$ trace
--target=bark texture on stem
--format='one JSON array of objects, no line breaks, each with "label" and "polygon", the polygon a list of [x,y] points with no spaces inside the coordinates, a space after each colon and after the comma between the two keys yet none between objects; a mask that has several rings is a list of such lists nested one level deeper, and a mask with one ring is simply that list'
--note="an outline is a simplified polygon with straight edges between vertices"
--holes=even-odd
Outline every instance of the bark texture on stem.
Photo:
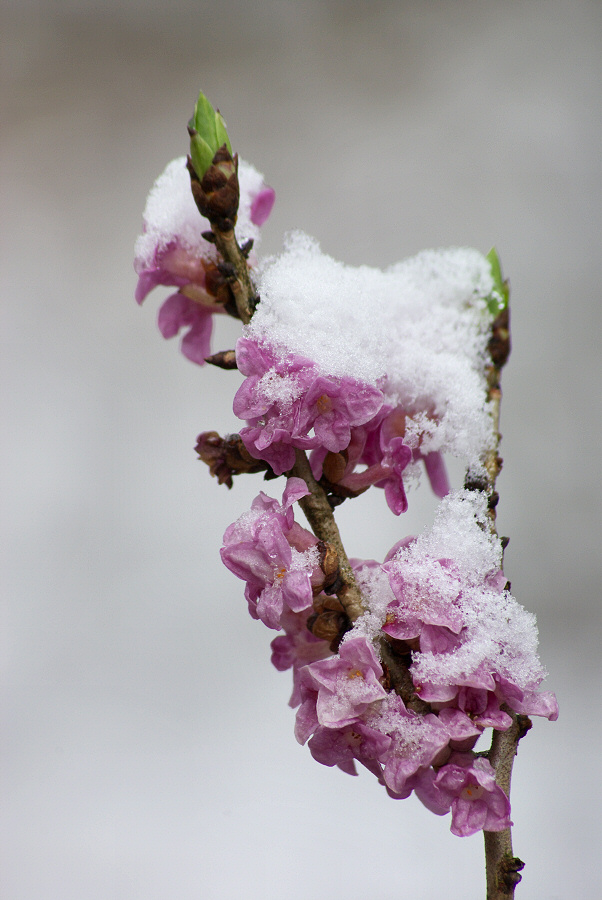
[{"label": "bark texture on stem", "polygon": [[238,315],[244,324],[248,324],[253,314],[258,298],[249,273],[248,263],[238,244],[233,230],[222,231],[212,224],[212,230],[215,237],[215,244],[225,263],[229,264],[233,270],[232,276],[228,281],[235,302]]},{"label": "bark texture on stem", "polygon": [[[494,436],[493,444],[482,461],[487,475],[484,483],[468,475],[465,484],[466,488],[486,491],[489,499],[489,517],[491,533],[496,534],[496,510],[498,495],[495,489],[496,481],[503,465],[499,453],[499,426],[501,397],[501,370],[507,360],[510,350],[510,332],[509,307],[505,308],[493,322],[489,350],[492,362],[487,370],[487,397],[489,404]],[[486,867],[487,900],[511,900],[514,896],[515,888],[521,879],[520,872],[525,864],[513,854],[511,828],[496,832],[484,832]],[[496,782],[510,799],[510,792],[512,768],[519,741],[530,727],[530,720],[506,709],[513,719],[511,727],[505,732],[493,730],[492,743],[487,756],[495,772]]]},{"label": "bark texture on stem", "polygon": [[354,622],[364,611],[361,594],[342,542],[332,509],[324,490],[314,477],[306,454],[301,450],[297,450],[295,463],[289,475],[301,478],[306,484],[311,493],[298,501],[315,535],[321,540],[333,545],[339,557],[339,568],[342,585],[337,595],[350,620]]},{"label": "bark texture on stem", "polygon": [[[520,871],[525,867],[521,860],[513,855],[511,832],[509,828],[499,832],[484,832],[486,864],[487,900],[506,900],[513,897],[515,888],[521,879]],[[506,732],[494,731],[488,759],[496,772],[496,782],[510,797],[512,767],[519,741],[532,725],[527,716],[512,714],[513,724]]]}]

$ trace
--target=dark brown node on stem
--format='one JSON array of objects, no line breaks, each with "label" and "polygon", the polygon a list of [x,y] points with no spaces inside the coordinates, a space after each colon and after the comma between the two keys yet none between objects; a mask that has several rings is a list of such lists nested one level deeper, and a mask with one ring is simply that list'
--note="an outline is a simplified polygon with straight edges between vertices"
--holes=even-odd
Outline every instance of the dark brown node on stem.
[{"label": "dark brown node on stem", "polygon": [[230,435],[223,438],[215,431],[202,432],[198,437],[195,449],[201,461],[208,465],[211,475],[218,478],[218,484],[226,484],[229,489],[233,486],[233,475],[262,472],[270,468],[265,461],[254,459],[246,449],[242,440],[239,435]]},{"label": "dark brown node on stem", "polygon": [[214,233],[210,230],[208,231],[204,231],[201,235],[203,239],[209,243],[214,244],[216,243],[216,239]]},{"label": "dark brown node on stem", "polygon": [[254,244],[254,239],[250,238],[244,242],[240,248],[241,253],[246,260],[247,259],[252,248]]},{"label": "dark brown node on stem", "polygon": [[363,493],[369,489],[366,487],[359,490],[354,490],[329,482],[327,478],[322,477],[319,482],[325,493],[330,507],[333,509],[342,504],[345,500],[360,496]]},{"label": "dark brown node on stem", "polygon": [[498,504],[499,500],[499,494],[497,491],[493,490],[489,496],[488,501],[488,508],[491,510],[496,508]]},{"label": "dark brown node on stem", "polygon": [[499,888],[510,895],[513,895],[515,887],[523,879],[520,873],[526,864],[517,857],[507,856],[501,860],[499,870]]},{"label": "dark brown node on stem", "polygon": [[510,312],[508,306],[497,316],[492,325],[492,332],[488,347],[491,358],[494,365],[497,369],[501,369],[507,361],[511,350],[510,331]]},{"label": "dark brown node on stem", "polygon": [[420,699],[408,668],[412,658],[406,653],[398,653],[387,638],[383,637],[380,642],[383,670],[386,682],[402,699],[408,709],[423,715],[432,711],[429,704]]},{"label": "dark brown node on stem", "polygon": [[222,276],[227,280],[231,280],[235,278],[237,274],[235,267],[232,263],[223,261],[217,263],[217,267]]},{"label": "dark brown node on stem", "polygon": [[488,487],[488,482],[486,476],[472,476],[467,474],[464,484],[464,489],[471,491],[487,491]]},{"label": "dark brown node on stem", "polygon": [[236,355],[235,350],[228,350],[224,351],[221,351],[205,358],[205,362],[218,367],[222,369],[229,370],[237,369]]},{"label": "dark brown node on stem", "polygon": [[527,716],[522,714],[517,714],[518,741],[519,741],[525,736],[532,727],[532,723],[531,719]]},{"label": "dark brown node on stem", "polygon": [[232,293],[229,281],[220,270],[220,265],[212,263],[204,265],[205,271],[205,289],[208,294],[216,299],[222,306],[226,307],[228,303],[232,301]]}]

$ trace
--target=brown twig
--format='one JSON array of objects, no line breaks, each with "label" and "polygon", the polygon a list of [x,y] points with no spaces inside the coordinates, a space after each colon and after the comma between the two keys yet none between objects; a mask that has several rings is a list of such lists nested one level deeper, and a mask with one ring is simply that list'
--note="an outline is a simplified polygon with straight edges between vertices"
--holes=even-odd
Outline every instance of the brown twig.
[{"label": "brown twig", "polygon": [[[523,861],[513,855],[511,829],[507,828],[499,832],[484,832],[486,865],[487,900],[508,900],[513,897],[515,888],[521,879],[520,871],[525,867]],[[510,794],[512,769],[519,741],[530,728],[531,723],[528,717],[514,714],[512,726],[506,732],[494,731],[488,758],[496,773],[496,782],[509,798]]]},{"label": "brown twig", "polygon": [[301,478],[306,484],[311,493],[303,498],[299,502],[314,533],[319,539],[333,545],[339,557],[339,568],[342,586],[336,593],[352,623],[364,613],[361,594],[342,542],[339,530],[333,515],[333,511],[323,488],[314,478],[307,456],[302,450],[296,450],[296,463],[291,470],[289,475]]},{"label": "brown twig", "polygon": [[239,203],[238,156],[232,157],[226,145],[222,145],[215,154],[212,164],[200,180],[190,157],[187,158],[187,166],[190,176],[192,194],[200,213],[210,221],[211,232],[206,234],[206,240],[211,233],[213,242],[224,261],[220,272],[229,285],[235,305],[236,313],[245,325],[249,323],[259,299],[252,282],[246,257],[250,249],[248,242],[242,250],[238,244],[234,230]]},{"label": "brown twig", "polygon": [[[489,497],[488,510],[491,533],[496,534],[496,508],[499,497],[495,489],[496,481],[503,465],[499,453],[499,426],[501,399],[501,370],[507,360],[510,350],[510,334],[509,307],[505,308],[493,322],[489,350],[491,362],[487,369],[487,392],[494,437],[493,443],[483,459],[483,464],[486,474],[485,479],[475,478],[468,474],[465,483],[465,488],[485,491]],[[520,872],[524,866],[523,862],[513,855],[511,827],[498,832],[484,832],[486,866],[487,900],[513,900],[516,885],[521,881]],[[487,756],[495,772],[496,783],[500,786],[509,799],[510,793],[512,768],[519,741],[531,725],[525,726],[525,718],[507,709],[512,718],[512,725],[504,732],[493,730],[492,742]]]},{"label": "brown twig", "polygon": [[235,301],[238,314],[244,324],[249,324],[258,301],[258,297],[250,277],[247,260],[237,242],[233,228],[223,232],[212,223],[212,230],[215,237],[215,244],[224,261],[233,267],[233,276],[228,280]]}]

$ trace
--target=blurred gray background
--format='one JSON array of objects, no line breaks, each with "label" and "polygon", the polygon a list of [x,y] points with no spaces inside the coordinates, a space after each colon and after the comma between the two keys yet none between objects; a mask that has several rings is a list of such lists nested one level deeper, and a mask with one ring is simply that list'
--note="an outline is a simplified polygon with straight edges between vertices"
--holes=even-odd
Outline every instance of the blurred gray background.
[{"label": "blurred gray background", "polygon": [[[300,227],[319,239],[325,251],[350,263],[388,264],[426,247],[495,244],[512,284],[513,354],[504,376],[500,533],[511,536],[505,567],[519,601],[538,615],[542,656],[562,710],[556,725],[540,720],[520,747],[513,783],[514,851],[527,862],[520,900],[569,900],[598,897],[600,845],[600,469],[599,348],[602,120],[602,4],[594,0],[347,2],[340,0],[193,2],[3,0],[1,11],[3,536],[1,897],[7,900],[227,900],[233,898],[465,900],[484,896],[481,837],[459,839],[413,799],[397,804],[367,775],[354,779],[319,765],[294,741],[289,676],[269,665],[270,633],[247,616],[242,584],[219,564],[220,535],[263,485],[252,476],[229,492],[212,481],[192,450],[199,430],[236,428],[230,405],[239,375],[197,369],[155,330],[158,295],[135,307],[132,255],[147,191],[168,160],[186,152],[186,124],[200,86],[226,116],[235,148],[264,172],[278,199],[261,250],[277,253],[285,230]],[[381,558],[397,539],[428,524],[435,504],[426,489],[410,497],[411,511],[395,520],[377,490],[341,509],[340,522],[350,555]],[[237,324],[220,321],[214,348],[232,347]]]}]

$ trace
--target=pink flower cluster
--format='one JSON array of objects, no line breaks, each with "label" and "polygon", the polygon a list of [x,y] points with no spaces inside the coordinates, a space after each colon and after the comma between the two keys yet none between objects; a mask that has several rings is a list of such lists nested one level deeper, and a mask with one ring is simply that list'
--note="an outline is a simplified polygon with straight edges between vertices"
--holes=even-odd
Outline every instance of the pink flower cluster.
[{"label": "pink flower cluster", "polygon": [[410,462],[423,458],[434,492],[442,498],[450,489],[440,453],[421,454],[419,450],[412,450],[404,441],[406,416],[401,409],[388,407],[381,389],[349,377],[326,376],[320,372],[312,361],[294,354],[279,355],[270,347],[244,337],[238,340],[236,350],[237,367],[246,377],[234,399],[233,408],[236,415],[248,423],[240,433],[248,452],[256,458],[266,460],[277,476],[286,472],[294,466],[296,449],[311,451],[310,459],[314,475],[318,480],[324,474],[340,488],[359,493],[372,485],[383,488],[389,508],[397,515],[408,509],[402,474]]},{"label": "pink flower cluster", "polygon": [[320,580],[318,542],[315,536],[295,522],[292,507],[294,502],[309,493],[305,482],[297,477],[288,480],[281,505],[262,492],[253,502],[251,510],[226,530],[221,555],[223,562],[233,573],[246,582],[245,594],[251,615],[271,628],[278,629],[282,627],[282,616],[285,609],[297,613],[310,609],[313,601],[312,581]]},{"label": "pink flower cluster", "polygon": [[[455,452],[466,445],[473,468],[492,439],[484,377],[485,344],[480,340],[491,330],[485,287],[475,294],[473,270],[484,268],[461,252],[450,271],[438,259],[452,286],[441,316],[459,326],[439,333],[440,356],[422,352],[432,341],[430,318],[413,325],[421,346],[407,343],[407,367],[395,367],[402,332],[369,334],[373,323],[364,317],[364,340],[378,357],[388,346],[390,367],[363,368],[363,379],[351,376],[357,355],[347,350],[343,370],[323,351],[330,348],[329,317],[320,319],[319,340],[304,356],[285,347],[307,345],[290,340],[305,323],[305,304],[283,343],[271,329],[269,299],[256,309],[265,319],[262,332],[248,327],[236,346],[236,364],[244,379],[234,398],[233,411],[244,423],[239,435],[220,441],[236,458],[232,467],[222,460],[226,475],[269,467],[268,476],[288,475],[281,503],[261,492],[248,511],[225,531],[221,556],[225,566],[243,581],[250,615],[282,633],[272,641],[272,662],[278,670],[292,669],[296,737],[320,763],[357,775],[356,763],[371,771],[394,799],[414,794],[438,816],[451,812],[451,832],[460,836],[509,827],[510,805],[485,754],[474,749],[486,727],[504,732],[513,724],[512,714],[558,717],[555,695],[538,690],[544,674],[537,657],[535,622],[510,595],[501,568],[501,546],[487,526],[487,496],[475,490],[451,493],[440,448]],[[140,304],[157,284],[178,288],[159,309],[159,328],[166,339],[185,329],[181,351],[200,365],[209,353],[212,316],[230,302],[215,248],[203,235],[208,228],[194,205],[183,160],[172,162],[151,193],[136,251],[137,300]],[[343,574],[334,546],[318,539],[295,521],[293,507],[311,492],[303,479],[289,476],[300,451],[308,454],[313,474],[334,504],[374,486],[383,489],[388,507],[398,516],[408,507],[404,480],[422,462],[434,492],[442,500],[431,535],[402,539],[381,563],[352,561],[365,612],[352,622],[344,605]],[[254,168],[241,164],[239,224],[251,242],[271,211],[274,195]],[[382,295],[414,291],[414,280],[400,271],[378,277]],[[425,298],[432,289],[432,258],[418,263]],[[320,268],[315,303],[325,310],[322,282],[334,273],[328,260]],[[449,365],[462,333],[473,354]],[[459,327],[471,297],[478,317],[468,330]],[[400,301],[397,316],[384,322],[397,321],[406,310],[408,326],[418,314]],[[316,250],[305,252],[305,276],[311,276]],[[283,297],[297,285],[290,271],[283,280]],[[347,274],[336,267],[336,295]],[[454,445],[448,431],[469,437]],[[469,398],[465,406],[453,402],[456,396]]]},{"label": "pink flower cluster", "polygon": [[[353,565],[364,592],[367,612],[344,632],[337,652],[307,629],[308,620],[325,599],[316,538],[294,521],[292,505],[309,492],[300,478],[289,478],[281,505],[261,493],[247,513],[225,531],[222,558],[227,567],[245,582],[250,614],[284,633],[272,642],[272,662],[280,670],[292,669],[294,684],[291,706],[297,707],[295,734],[319,762],[355,775],[357,762],[374,774],[392,797],[402,799],[413,793],[438,816],[451,811],[451,831],[462,837],[483,829],[497,831],[510,825],[510,804],[494,777],[490,763],[473,749],[486,727],[504,731],[513,723],[509,711],[557,718],[557,704],[554,695],[536,692],[544,673],[530,670],[528,661],[517,659],[513,628],[496,630],[492,647],[481,639],[473,620],[475,602],[502,600],[515,604],[515,615],[520,619],[520,607],[506,594],[504,576],[494,569],[478,580],[452,559],[422,556],[417,569],[415,540],[407,538],[392,550],[384,564],[358,562]],[[380,650],[384,640],[409,661],[416,695],[429,706],[414,712],[393,690]],[[431,659],[430,681],[416,678],[423,657]],[[447,663],[463,659],[463,668],[450,677]]]}]

